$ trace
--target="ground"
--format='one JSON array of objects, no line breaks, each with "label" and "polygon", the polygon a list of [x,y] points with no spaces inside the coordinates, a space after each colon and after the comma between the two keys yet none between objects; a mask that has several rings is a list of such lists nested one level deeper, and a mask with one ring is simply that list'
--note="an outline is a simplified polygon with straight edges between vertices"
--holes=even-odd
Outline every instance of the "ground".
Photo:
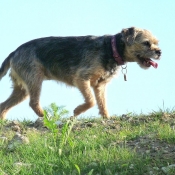
[{"label": "ground", "polygon": [[[69,147],[72,143],[71,150],[80,150],[81,153],[90,149],[91,159],[86,168],[81,165],[81,161],[86,163],[88,159],[83,159],[78,163],[81,170],[82,174],[87,174],[93,171],[93,174],[114,174],[118,175],[127,174],[140,174],[144,175],[151,174],[149,175],[160,174],[175,174],[175,112],[168,113],[160,111],[162,112],[154,112],[148,115],[138,115],[128,114],[120,116],[114,116],[109,120],[91,118],[89,119],[74,120],[72,125],[71,119],[67,129],[69,134],[65,134],[65,153],[63,149],[61,154],[67,154],[67,150],[69,152]],[[4,155],[4,152],[11,152],[15,153],[16,149],[13,142],[16,142],[15,139],[22,144],[32,144],[37,141],[31,137],[31,133],[39,133],[42,137],[54,131],[46,127],[41,118],[35,122],[25,121],[21,122],[17,121],[1,121],[0,136],[0,147],[4,150],[0,154]],[[110,157],[110,162],[117,163],[117,167],[110,163],[108,168],[103,169],[99,162],[98,156],[104,157],[103,163],[106,165],[108,161],[106,155],[99,155],[112,149],[114,152],[108,152],[108,156]],[[64,119],[56,123],[58,131],[59,139],[63,137],[65,128],[65,124],[68,119]],[[120,154],[121,157],[114,157],[117,151],[123,152],[127,150],[129,155]],[[70,168],[69,172],[76,174],[75,169],[74,171]],[[49,144],[49,149],[57,150]],[[74,151],[74,156],[80,153]],[[62,160],[65,161],[70,161],[70,157],[69,160]],[[60,146],[60,143],[55,147]],[[101,149],[103,153],[99,152]],[[129,158],[125,159],[124,156]],[[36,135],[36,139],[38,139]],[[16,152],[17,156],[18,152]]]}]

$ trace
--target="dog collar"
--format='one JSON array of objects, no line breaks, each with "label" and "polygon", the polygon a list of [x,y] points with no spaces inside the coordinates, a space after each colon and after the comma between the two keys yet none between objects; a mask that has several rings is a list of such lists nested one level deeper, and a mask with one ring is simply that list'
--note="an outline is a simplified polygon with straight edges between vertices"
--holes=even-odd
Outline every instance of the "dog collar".
[{"label": "dog collar", "polygon": [[116,40],[115,36],[112,36],[111,41],[112,48],[113,54],[113,56],[115,60],[119,66],[122,65],[124,65],[125,64],[123,60],[120,56],[118,52],[116,44]]}]

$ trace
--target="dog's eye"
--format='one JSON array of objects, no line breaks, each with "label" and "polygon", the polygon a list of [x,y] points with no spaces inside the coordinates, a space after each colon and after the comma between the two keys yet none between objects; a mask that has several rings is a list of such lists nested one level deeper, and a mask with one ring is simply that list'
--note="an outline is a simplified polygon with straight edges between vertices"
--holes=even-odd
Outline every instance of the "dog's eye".
[{"label": "dog's eye", "polygon": [[145,41],[144,43],[143,41],[143,45],[150,47],[151,45],[149,41]]}]

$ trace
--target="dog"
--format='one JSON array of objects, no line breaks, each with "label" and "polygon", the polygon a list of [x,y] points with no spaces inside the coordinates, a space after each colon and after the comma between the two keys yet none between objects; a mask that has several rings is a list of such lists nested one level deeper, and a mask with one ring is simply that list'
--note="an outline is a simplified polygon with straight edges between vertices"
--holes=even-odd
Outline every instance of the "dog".
[{"label": "dog", "polygon": [[[156,68],[159,65],[150,59],[151,58],[159,60],[161,55],[161,51],[158,46],[158,40],[147,30],[134,27],[130,27],[122,30],[121,32],[115,35],[94,36],[60,37],[48,37],[36,39],[23,44],[20,46],[5,59],[0,68],[0,79],[4,76],[10,68],[10,76],[13,83],[13,92],[7,100],[0,104],[0,118],[4,120],[9,109],[21,102],[29,96],[30,96],[30,100],[29,105],[39,117],[43,117],[43,109],[41,108],[39,99],[43,80],[54,80],[68,84],[66,85],[77,87],[82,94],[85,100],[84,103],[75,108],[74,113],[75,117],[92,107],[97,103],[100,115],[105,118],[109,118],[110,116],[107,109],[105,91],[107,83],[117,74],[121,66],[129,62],[137,62],[140,66],[142,68],[146,69],[152,66]],[[95,97],[93,96],[92,89],[94,92]]]}]

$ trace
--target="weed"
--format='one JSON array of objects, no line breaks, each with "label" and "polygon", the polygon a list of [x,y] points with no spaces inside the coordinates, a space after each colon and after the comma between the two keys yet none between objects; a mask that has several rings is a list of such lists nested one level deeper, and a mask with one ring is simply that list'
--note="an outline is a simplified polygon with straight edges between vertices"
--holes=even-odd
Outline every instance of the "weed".
[{"label": "weed", "polygon": [[44,113],[44,125],[52,132],[53,136],[53,137],[56,143],[56,140],[58,132],[58,125],[55,123],[65,116],[66,114],[67,116],[68,112],[65,108],[64,110],[64,107],[59,107],[55,105],[57,104],[53,103],[47,108],[45,108]]},{"label": "weed", "polygon": [[73,142],[69,136],[70,136],[70,133],[76,121],[76,119],[71,120],[69,119],[66,121],[61,130],[61,139],[58,135],[59,129],[58,130],[58,125],[55,123],[60,120],[64,117],[64,116],[68,114],[68,111],[63,107],[59,107],[54,103],[53,103],[48,107],[50,108],[45,108],[44,113],[44,125],[51,131],[53,135],[54,143],[55,147],[59,148],[59,155],[63,154],[62,153],[63,146],[68,142],[71,147],[73,147]]}]

